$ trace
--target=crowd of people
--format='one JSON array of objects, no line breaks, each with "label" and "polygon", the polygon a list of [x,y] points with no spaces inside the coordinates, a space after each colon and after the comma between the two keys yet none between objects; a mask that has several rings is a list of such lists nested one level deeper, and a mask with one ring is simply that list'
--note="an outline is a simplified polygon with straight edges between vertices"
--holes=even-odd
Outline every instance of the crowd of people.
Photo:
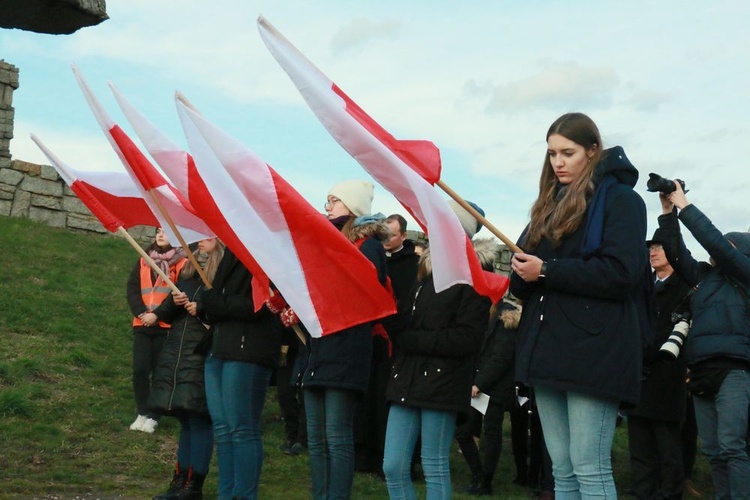
[{"label": "crowd of people", "polygon": [[[372,214],[373,183],[349,179],[330,188],[324,205],[327,218],[377,270],[377,284],[394,294],[398,312],[377,322],[366,322],[323,337],[311,337],[277,289],[262,308],[254,307],[250,271],[216,238],[201,241],[191,255],[171,246],[161,229],[147,253],[180,289],[175,292],[140,258],[128,282],[128,300],[133,316],[133,384],[138,414],[130,429],[153,433],[162,415],[178,417],[180,430],[175,473],[159,500],[202,498],[202,488],[216,444],[219,499],[256,499],[264,452],[260,424],[269,382],[274,374],[285,430],[284,454],[299,455],[308,450],[312,499],[350,498],[356,470],[383,477],[390,499],[416,499],[414,471],[420,464],[428,500],[450,498],[453,490],[449,457],[455,439],[473,479],[460,490],[471,495],[491,495],[502,448],[505,413],[509,414],[516,484],[538,489],[541,500],[617,498],[611,455],[616,425],[626,418],[630,463],[630,485],[619,485],[639,499],[678,499],[696,492],[690,483],[698,435],[718,499],[750,499],[748,412],[750,405],[750,232],[721,233],[696,206],[687,201],[682,183],[670,181],[658,190],[663,210],[653,237],[648,241],[645,203],[633,189],[640,175],[619,145],[605,150],[597,125],[583,113],[565,113],[548,129],[538,197],[511,261],[510,292],[495,305],[467,283],[436,291],[430,248],[408,239],[404,216]],[[451,205],[484,270],[492,272],[501,247],[492,239],[473,238],[481,226],[460,204]],[[680,221],[711,256],[710,263],[696,261],[684,245]],[[487,395],[490,401],[482,411],[472,406]]]}]

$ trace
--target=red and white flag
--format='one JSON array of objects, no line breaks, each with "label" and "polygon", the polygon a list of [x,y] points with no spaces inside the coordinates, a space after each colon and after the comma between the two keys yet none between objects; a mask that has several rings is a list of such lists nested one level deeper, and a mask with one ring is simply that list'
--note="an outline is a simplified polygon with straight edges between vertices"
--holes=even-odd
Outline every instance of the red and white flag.
[{"label": "red and white flag", "polygon": [[480,294],[490,297],[495,303],[503,296],[509,284],[507,277],[483,271],[469,239],[447,201],[432,186],[440,177],[440,151],[429,141],[398,141],[370,117],[265,19],[261,16],[257,22],[260,34],[271,53],[289,76],[314,113],[333,137],[369,174],[398,199],[420,225],[430,239],[434,283],[437,292],[459,283],[471,284]]},{"label": "red and white flag", "polygon": [[83,171],[78,171],[58,158],[39,138],[32,134],[31,138],[46,156],[51,164],[71,189],[108,231],[116,232],[119,227],[128,228],[139,225],[158,227],[159,223],[143,198],[125,172]]},{"label": "red and white flag", "polygon": [[192,206],[215,234],[225,243],[253,275],[253,300],[256,310],[260,309],[269,295],[270,282],[266,274],[237,235],[215,202],[206,185],[195,166],[192,156],[183,150],[151,123],[148,119],[135,109],[111,82],[110,87],[121,109],[146,149],[178,190],[186,197]]},{"label": "red and white flag", "polygon": [[173,232],[165,217],[161,212],[159,205],[165,210],[186,242],[191,243],[214,236],[214,232],[209,227],[197,214],[185,197],[160,174],[122,129],[112,120],[91,90],[76,67],[73,65],[73,71],[80,88],[96,119],[136,187],[140,190],[142,196],[158,220],[158,224],[166,234],[172,244],[178,243],[179,239]]},{"label": "red and white flag", "polygon": [[197,167],[216,203],[236,233],[275,284],[312,336],[317,337],[334,333],[358,324],[379,319],[395,313],[394,299],[379,282],[376,268],[362,253],[275,171],[246,147],[210,123],[178,99],[178,113]]}]

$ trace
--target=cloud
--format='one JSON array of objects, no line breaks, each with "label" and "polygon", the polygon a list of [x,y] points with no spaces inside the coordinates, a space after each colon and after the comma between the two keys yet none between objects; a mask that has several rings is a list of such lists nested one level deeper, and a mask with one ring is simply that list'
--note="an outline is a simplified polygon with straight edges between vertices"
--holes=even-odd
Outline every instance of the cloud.
[{"label": "cloud", "polygon": [[662,104],[664,104],[672,100],[671,94],[667,92],[651,90],[641,90],[633,93],[631,97],[624,102],[634,107],[637,111],[648,112],[658,111]]},{"label": "cloud", "polygon": [[376,20],[364,18],[358,18],[350,21],[341,27],[331,40],[331,47],[334,54],[340,54],[349,51],[361,48],[373,40],[383,38],[394,38],[401,31],[401,22],[392,19]]},{"label": "cloud", "polygon": [[[620,80],[614,69],[609,67],[598,67],[586,68],[575,62],[565,62],[545,69],[539,73],[524,79],[509,83],[495,86],[486,109],[487,114],[512,114],[532,108],[545,108],[557,110],[587,109],[599,107],[607,107],[612,101]],[[468,88],[475,91],[481,87],[474,86]]]}]

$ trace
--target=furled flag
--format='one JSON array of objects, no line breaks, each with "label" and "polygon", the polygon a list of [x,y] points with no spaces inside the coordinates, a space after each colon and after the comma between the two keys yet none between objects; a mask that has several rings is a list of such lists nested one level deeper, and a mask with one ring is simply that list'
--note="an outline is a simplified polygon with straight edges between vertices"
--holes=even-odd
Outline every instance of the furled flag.
[{"label": "furled flag", "polygon": [[288,302],[312,336],[318,337],[340,331],[348,327],[382,318],[395,313],[394,299],[379,282],[376,268],[359,250],[277,173],[251,151],[205,119],[178,99],[178,113],[197,167],[216,203],[238,236],[246,245]]},{"label": "furled flag", "polygon": [[125,172],[87,171],[78,171],[61,160],[45,146],[39,138],[32,134],[31,138],[43,152],[58,173],[78,197],[109,232],[116,232],[119,227],[129,228],[138,225],[143,225],[157,227],[159,223],[138,190]]},{"label": "furled flag", "polygon": [[435,290],[442,291],[457,283],[467,283],[496,302],[504,295],[509,283],[507,277],[483,271],[471,244],[458,219],[446,201],[432,186],[440,177],[440,153],[432,142],[397,140],[370,117],[265,19],[261,16],[257,22],[261,36],[273,56],[290,77],[309,106],[336,141],[363,166],[366,171],[398,199],[420,225],[430,239]]},{"label": "furled flag", "polygon": [[80,88],[96,119],[135,185],[141,192],[143,198],[159,221],[157,225],[161,227],[173,244],[179,241],[178,236],[172,231],[166,216],[161,213],[164,209],[186,242],[191,243],[214,236],[214,232],[209,227],[196,213],[185,197],[161,175],[119,126],[112,120],[91,90],[76,67],[73,65],[73,71]]},{"label": "furled flag", "polygon": [[261,308],[269,295],[270,281],[265,273],[251,254],[245,244],[240,240],[209,192],[205,183],[196,168],[192,156],[181,149],[130,104],[118,89],[110,82],[110,87],[121,109],[146,149],[179,191],[187,197],[189,202],[215,234],[226,244],[251,273],[253,277],[252,289],[254,306],[257,310]]}]

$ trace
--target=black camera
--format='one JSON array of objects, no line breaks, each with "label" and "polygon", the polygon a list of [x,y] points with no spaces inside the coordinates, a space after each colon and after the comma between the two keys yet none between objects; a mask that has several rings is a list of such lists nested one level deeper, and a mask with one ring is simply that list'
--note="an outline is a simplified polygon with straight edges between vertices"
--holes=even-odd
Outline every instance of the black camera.
[{"label": "black camera", "polygon": [[[660,192],[666,194],[673,192],[676,188],[673,180],[662,177],[659,175],[654,173],[650,173],[647,183],[647,190],[650,192]],[[688,192],[685,188],[685,182],[680,179],[675,179],[680,185],[684,193]]]},{"label": "black camera", "polygon": [[681,350],[688,335],[690,327],[690,320],[691,316],[689,312],[683,313],[672,313],[671,320],[675,324],[669,337],[660,348],[659,353],[663,359],[672,361],[677,359],[680,354]]}]

